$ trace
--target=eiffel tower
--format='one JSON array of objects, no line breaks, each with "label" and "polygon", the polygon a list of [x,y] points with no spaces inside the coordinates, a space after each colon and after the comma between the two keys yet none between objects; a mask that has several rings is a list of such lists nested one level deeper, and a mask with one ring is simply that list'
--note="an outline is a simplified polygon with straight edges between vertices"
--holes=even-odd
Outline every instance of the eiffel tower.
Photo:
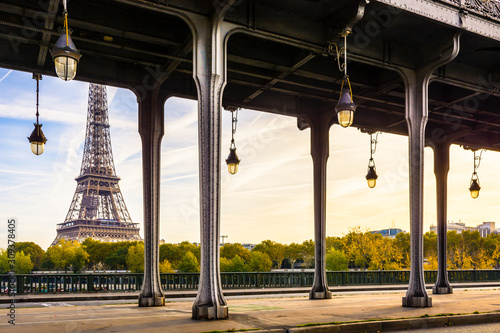
[{"label": "eiffel tower", "polygon": [[120,179],[116,174],[112,152],[108,115],[107,95],[105,86],[90,83],[89,93],[85,143],[80,174],[76,179],[77,183],[76,190],[68,212],[64,222],[57,224],[57,236],[51,245],[56,245],[60,238],[82,242],[87,238],[110,242],[134,240],[141,240],[138,223],[133,223],[126,206],[118,184]]}]

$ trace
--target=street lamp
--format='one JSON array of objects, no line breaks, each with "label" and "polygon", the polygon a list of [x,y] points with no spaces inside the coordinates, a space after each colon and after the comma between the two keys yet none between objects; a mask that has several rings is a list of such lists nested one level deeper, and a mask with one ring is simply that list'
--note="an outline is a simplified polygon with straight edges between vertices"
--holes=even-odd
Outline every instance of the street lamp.
[{"label": "street lamp", "polygon": [[471,177],[470,185],[469,189],[471,197],[474,199],[478,198],[480,189],[481,189],[477,172],[476,170],[480,167],[481,157],[483,150],[479,151],[479,155],[475,155],[477,150],[474,150],[474,170]]},{"label": "street lamp", "polygon": [[66,0],[63,0],[64,8],[64,26],[65,32],[60,36],[51,52],[55,66],[56,73],[58,77],[65,81],[72,80],[76,75],[78,63],[81,57],[81,55],[69,35],[68,19],[67,18],[68,14]]},{"label": "street lamp", "polygon": [[375,139],[372,138],[372,133],[370,133],[370,157],[368,165],[368,171],[366,177],[367,183],[369,188],[374,188],[376,185],[376,181],[378,177],[376,170],[375,163],[373,158],[373,154],[375,154],[376,150],[376,146],[378,138],[378,131]]},{"label": "street lamp", "polygon": [[39,124],[39,114],[38,110],[39,106],[39,81],[42,77],[40,74],[33,73],[33,79],[36,79],[37,84],[36,97],[37,95],[36,108],[36,123],[34,123],[34,130],[28,138],[31,145],[32,152],[36,155],[41,155],[44,150],[44,146],[47,140],[41,128],[43,124]]},{"label": "street lamp", "polygon": [[[347,73],[347,37],[351,30],[345,30],[341,35],[344,39],[344,47],[339,50],[336,44],[334,43],[330,45],[330,49],[332,49],[332,45],[335,45],[336,52],[339,70],[344,72],[344,78],[343,76],[340,92],[340,97],[335,107],[335,111],[337,114],[338,119],[338,123],[344,128],[348,127],[353,123],[354,115],[357,107],[353,101],[352,90],[348,74]],[[343,53],[344,63],[340,65],[340,59],[341,53]]]},{"label": "street lamp", "polygon": [[238,166],[240,162],[236,153],[236,148],[234,138],[235,132],[236,134],[238,108],[229,108],[227,109],[231,112],[232,120],[232,137],[230,147],[230,152],[226,161],[228,168],[228,172],[232,175],[236,174],[238,170]]}]

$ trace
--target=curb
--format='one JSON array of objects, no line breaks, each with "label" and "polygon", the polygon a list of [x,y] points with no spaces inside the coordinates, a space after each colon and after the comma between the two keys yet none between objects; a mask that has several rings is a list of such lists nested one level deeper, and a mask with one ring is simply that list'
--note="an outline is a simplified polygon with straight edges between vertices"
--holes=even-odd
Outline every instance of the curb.
[{"label": "curb", "polygon": [[445,316],[422,318],[413,318],[392,320],[388,320],[361,322],[340,324],[332,324],[304,327],[285,328],[279,329],[259,330],[258,333],[297,333],[301,332],[314,333],[338,333],[375,332],[380,332],[398,330],[406,330],[453,326],[488,323],[495,323],[500,322],[500,313],[486,313],[484,314],[461,315],[451,316]]}]

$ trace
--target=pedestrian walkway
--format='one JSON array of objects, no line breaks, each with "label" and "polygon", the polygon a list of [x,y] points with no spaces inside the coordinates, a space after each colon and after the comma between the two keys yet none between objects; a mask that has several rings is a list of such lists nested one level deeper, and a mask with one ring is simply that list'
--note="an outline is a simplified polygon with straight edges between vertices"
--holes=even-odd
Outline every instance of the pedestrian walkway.
[{"label": "pedestrian walkway", "polygon": [[[80,301],[103,300],[137,300],[140,292],[96,292],[92,293],[45,293],[20,295],[16,296],[16,302],[20,303],[29,302],[57,302]],[[273,295],[284,294],[308,294],[311,287],[301,287],[299,288],[272,288],[250,289],[231,289],[223,291],[225,296]],[[407,290],[408,286],[401,284],[396,285],[371,285],[349,286],[330,286],[329,288],[333,293],[358,292],[398,291]],[[496,287],[500,288],[500,282],[482,282],[478,283],[457,283],[451,284],[455,288],[489,288]],[[195,298],[197,292],[194,290],[186,291],[165,291],[166,302],[170,299],[189,298]],[[7,304],[11,302],[11,298],[7,296],[0,296],[0,304]],[[433,284],[426,284],[428,290],[432,290]]]},{"label": "pedestrian walkway", "polygon": [[[15,309],[15,327],[7,323],[9,309],[0,309],[0,332],[141,332],[153,332],[192,333],[218,331],[262,329],[277,332],[312,332],[377,331],[382,325],[380,320],[392,319],[389,326],[394,330],[399,329],[430,327],[437,325],[443,326],[450,323],[449,318],[454,318],[452,323],[465,324],[471,322],[477,322],[480,317],[485,321],[500,321],[500,289],[490,287],[482,290],[456,290],[452,295],[433,295],[433,308],[405,308],[400,305],[405,292],[397,291],[381,294],[334,295],[330,300],[309,300],[308,296],[273,298],[236,299],[228,300],[230,318],[226,320],[210,321],[191,320],[191,311],[192,301],[167,302],[165,307],[141,308],[134,304],[118,304],[94,306],[64,306]],[[298,327],[302,325],[350,322],[367,321],[369,323],[338,326]],[[401,320],[401,318],[415,318],[411,320]],[[471,314],[467,316],[459,316],[459,314]]]}]

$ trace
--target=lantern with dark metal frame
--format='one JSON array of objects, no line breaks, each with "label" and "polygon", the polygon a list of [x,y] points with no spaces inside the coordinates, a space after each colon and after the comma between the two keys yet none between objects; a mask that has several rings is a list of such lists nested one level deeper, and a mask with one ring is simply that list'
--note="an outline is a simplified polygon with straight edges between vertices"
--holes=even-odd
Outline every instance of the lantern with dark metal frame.
[{"label": "lantern with dark metal frame", "polygon": [[31,148],[32,152],[36,155],[41,155],[44,150],[44,146],[47,140],[41,128],[43,124],[39,124],[39,81],[42,77],[41,74],[33,73],[33,79],[36,79],[37,84],[36,93],[36,123],[34,123],[35,128],[31,134],[28,139],[31,144]]},{"label": "lantern with dark metal frame", "polygon": [[236,134],[238,109],[236,108],[229,108],[227,109],[231,112],[232,120],[232,137],[230,147],[230,152],[226,161],[228,168],[228,172],[233,175],[237,173],[238,169],[238,166],[240,162],[236,153],[236,148],[234,138],[235,132]]},{"label": "lantern with dark metal frame", "polygon": [[73,79],[76,75],[78,62],[82,56],[71,39],[68,24],[67,0],[63,0],[64,10],[64,31],[57,41],[51,52],[55,66],[57,76],[63,80],[68,81]]},{"label": "lantern with dark metal frame", "polygon": [[367,183],[369,188],[374,188],[376,185],[376,181],[378,177],[376,170],[375,163],[373,157],[373,153],[374,155],[376,151],[376,147],[378,140],[378,133],[379,135],[378,131],[374,140],[372,136],[373,134],[374,133],[370,133],[370,157],[368,165],[368,171],[366,177]]},{"label": "lantern with dark metal frame", "polygon": [[470,185],[469,189],[471,197],[474,199],[478,198],[480,189],[481,189],[479,180],[477,172],[478,167],[479,168],[481,160],[481,156],[483,151],[482,149],[477,156],[476,154],[477,150],[473,150],[474,154],[474,170],[471,177]]},{"label": "lantern with dark metal frame", "polygon": [[[353,100],[352,90],[348,74],[347,73],[347,37],[351,31],[346,29],[341,35],[344,39],[344,47],[339,50],[336,44],[334,43],[330,45],[330,49],[332,49],[332,45],[335,45],[339,70],[344,72],[344,76],[342,80],[339,99],[335,107],[335,111],[337,114],[338,122],[341,126],[345,128],[350,126],[353,122],[355,112],[357,107]],[[342,65],[340,62],[340,57],[343,52],[344,62]]]}]

